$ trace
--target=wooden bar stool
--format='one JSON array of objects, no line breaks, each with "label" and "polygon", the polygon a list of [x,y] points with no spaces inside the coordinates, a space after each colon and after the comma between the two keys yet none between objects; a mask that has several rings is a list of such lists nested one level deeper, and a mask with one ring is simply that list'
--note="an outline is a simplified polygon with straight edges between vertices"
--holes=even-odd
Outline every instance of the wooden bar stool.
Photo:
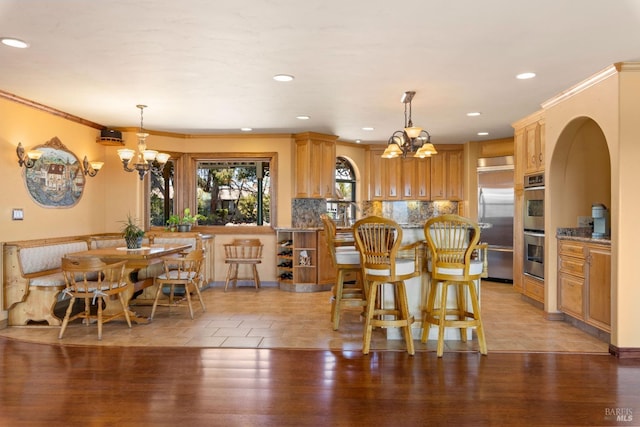
[{"label": "wooden bar stool", "polygon": [[[252,280],[257,291],[261,284],[257,268],[257,264],[261,264],[263,245],[259,239],[235,239],[231,244],[224,244],[225,254],[225,263],[229,265],[226,278],[224,291],[226,292],[230,281],[232,281],[235,288],[238,280]],[[246,265],[250,266],[252,277],[238,277],[239,265]]]},{"label": "wooden bar stool", "polygon": [[[461,341],[467,342],[467,328],[475,326],[481,354],[486,355],[487,349],[481,317],[479,299],[476,290],[475,281],[479,282],[485,269],[485,263],[479,259],[474,259],[473,252],[484,247],[478,244],[480,236],[480,230],[477,224],[466,218],[450,214],[432,218],[425,223],[424,231],[430,254],[428,266],[431,276],[431,284],[423,317],[422,342],[427,342],[430,324],[438,326],[437,356],[442,357],[444,349],[444,332],[446,327],[460,328]],[[447,307],[448,289],[451,285],[456,288],[456,307]],[[465,289],[467,289],[473,312],[467,311]],[[438,288],[440,292],[437,308]]]},{"label": "wooden bar stool", "polygon": [[[415,353],[411,328],[414,319],[409,312],[405,285],[405,281],[420,275],[419,247],[423,244],[419,242],[401,247],[403,233],[401,228],[395,221],[380,217],[372,216],[357,221],[354,225],[354,235],[357,247],[361,254],[361,260],[367,296],[366,316],[363,340],[363,354],[369,354],[371,337],[373,327],[398,327],[402,329],[408,352],[411,356]],[[376,300],[379,292],[384,284],[393,284],[395,307],[376,307]],[[399,258],[398,252],[407,250],[413,250],[415,255],[411,258]]]},{"label": "wooden bar stool", "polygon": [[[336,226],[332,219],[325,213],[320,216],[324,224],[328,250],[333,264],[336,269],[336,284],[332,288],[331,311],[331,319],[333,330],[338,330],[339,326],[341,310],[346,307],[362,307],[366,306],[366,297],[363,284],[362,275],[362,270],[360,260],[360,253],[356,250],[354,246],[339,246],[336,241]],[[356,284],[351,286],[345,286],[344,281],[345,275],[353,272],[356,276]]]}]

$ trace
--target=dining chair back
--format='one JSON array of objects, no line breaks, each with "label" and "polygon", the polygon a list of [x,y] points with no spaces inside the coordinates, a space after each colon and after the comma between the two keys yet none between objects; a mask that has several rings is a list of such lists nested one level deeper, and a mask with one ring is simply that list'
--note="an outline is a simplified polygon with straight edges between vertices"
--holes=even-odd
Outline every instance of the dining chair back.
[{"label": "dining chair back", "polygon": [[[175,257],[162,257],[164,272],[155,278],[157,288],[150,318],[153,319],[158,305],[168,306],[170,308],[176,305],[180,302],[175,300],[175,291],[176,287],[180,287],[184,289],[184,298],[187,302],[191,319],[194,319],[194,312],[191,297],[193,291],[199,300],[203,313],[206,309],[201,293],[200,288],[203,282],[202,268],[205,258],[203,249],[196,249],[181,256]],[[168,302],[160,305],[160,299],[164,286],[169,286],[168,298]]]},{"label": "dining chair back", "polygon": [[[225,256],[225,263],[229,265],[225,282],[225,293],[231,280],[236,288],[238,280],[248,279],[253,281],[257,291],[260,287],[261,283],[257,267],[262,261],[262,257],[263,245],[259,239],[235,239],[232,243],[224,244]],[[249,266],[251,273],[251,277],[239,277],[239,265],[245,265]]]},{"label": "dining chair back", "polygon": [[[81,317],[88,326],[93,319],[97,320],[98,340],[102,340],[103,324],[120,317],[124,316],[130,329],[131,321],[123,294],[127,290],[128,284],[125,279],[125,270],[126,260],[109,264],[96,257],[78,258],[63,257],[61,261],[61,267],[65,281],[66,287],[62,294],[70,297],[69,305],[66,311],[59,334],[59,339],[62,339],[69,322]],[[122,312],[115,313],[108,315],[103,315],[103,306],[108,298],[117,295],[122,307]],[[74,305],[77,299],[84,299],[84,309],[78,313],[73,314]],[[91,306],[97,306],[96,314],[92,314]]]}]

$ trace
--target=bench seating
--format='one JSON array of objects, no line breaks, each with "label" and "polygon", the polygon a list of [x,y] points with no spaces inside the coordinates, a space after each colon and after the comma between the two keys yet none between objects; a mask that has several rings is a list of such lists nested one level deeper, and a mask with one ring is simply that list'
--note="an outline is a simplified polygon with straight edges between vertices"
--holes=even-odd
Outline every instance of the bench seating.
[{"label": "bench seating", "polygon": [[42,239],[4,243],[3,256],[4,309],[8,311],[8,325],[25,325],[30,321],[40,322],[45,321],[50,325],[60,325],[62,320],[53,313],[60,293],[65,287],[65,283],[61,268],[61,260],[66,254],[75,252],[84,251],[89,248],[87,239],[82,237],[71,237],[67,238]]}]

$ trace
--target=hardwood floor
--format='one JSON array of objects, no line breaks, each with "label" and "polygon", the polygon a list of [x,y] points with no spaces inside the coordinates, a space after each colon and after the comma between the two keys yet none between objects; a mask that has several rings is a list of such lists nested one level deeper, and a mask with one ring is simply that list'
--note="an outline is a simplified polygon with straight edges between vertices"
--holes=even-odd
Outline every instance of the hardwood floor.
[{"label": "hardwood floor", "polygon": [[[207,313],[198,312],[192,322],[185,308],[159,309],[152,323],[128,329],[123,321],[106,324],[102,342],[97,340],[95,325],[88,327],[78,323],[70,325],[63,340],[56,339],[59,328],[36,325],[0,329],[0,426],[90,425],[95,426],[160,426],[181,424],[191,426],[257,426],[452,425],[637,425],[640,414],[640,359],[617,359],[607,353],[608,345],[563,322],[544,321],[541,311],[522,301],[509,285],[483,282],[482,301],[489,356],[478,355],[476,339],[469,343],[449,342],[443,358],[436,358],[434,341],[425,345],[416,340],[416,356],[407,355],[400,340],[388,341],[380,334],[374,339],[370,355],[361,353],[362,325],[357,310],[346,310],[339,331],[331,331],[328,293],[304,294],[281,292],[274,288],[241,288],[224,293],[218,286],[204,291]],[[151,307],[139,306],[134,309],[143,314]]]},{"label": "hardwood floor", "polygon": [[401,351],[372,351],[367,357],[357,351],[260,349],[223,349],[53,345],[29,343],[0,337],[0,426],[175,426],[354,426],[359,425],[396,426],[455,425],[460,426],[511,425],[637,425],[640,414],[640,361],[601,354],[535,353],[510,353],[490,352],[487,357],[475,353],[451,352],[438,359],[433,352],[418,352],[413,357]]}]

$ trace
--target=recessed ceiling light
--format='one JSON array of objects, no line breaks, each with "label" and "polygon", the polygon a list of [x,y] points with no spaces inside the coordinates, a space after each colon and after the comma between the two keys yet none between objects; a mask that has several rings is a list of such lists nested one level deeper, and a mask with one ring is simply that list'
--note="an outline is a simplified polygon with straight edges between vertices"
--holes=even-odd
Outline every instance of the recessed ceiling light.
[{"label": "recessed ceiling light", "polygon": [[243,127],[239,129],[244,132],[249,132],[253,130],[253,128],[249,127]]},{"label": "recessed ceiling light", "polygon": [[273,79],[279,82],[289,82],[293,80],[294,80],[294,76],[285,74],[278,74],[274,76]]},{"label": "recessed ceiling light", "polygon": [[1,38],[0,40],[4,45],[16,48],[25,48],[29,47],[29,44],[19,39],[11,38]]},{"label": "recessed ceiling light", "polygon": [[478,132],[477,135],[480,136],[486,136],[490,134],[487,132]]},{"label": "recessed ceiling light", "polygon": [[519,74],[515,77],[518,79],[520,79],[522,80],[534,78],[536,75],[535,73],[531,72],[527,72]]},{"label": "recessed ceiling light", "polygon": [[363,127],[362,130],[365,131],[372,131],[375,129],[372,127]]},{"label": "recessed ceiling light", "polygon": [[472,117],[479,116],[482,114],[479,112],[470,112],[466,114],[467,116]]},{"label": "recessed ceiling light", "polygon": [[360,144],[362,141],[360,139],[356,139],[355,142],[355,143]]},{"label": "recessed ceiling light", "polygon": [[310,116],[306,115],[300,115],[296,116],[297,119],[302,120],[309,120],[310,118]]}]

